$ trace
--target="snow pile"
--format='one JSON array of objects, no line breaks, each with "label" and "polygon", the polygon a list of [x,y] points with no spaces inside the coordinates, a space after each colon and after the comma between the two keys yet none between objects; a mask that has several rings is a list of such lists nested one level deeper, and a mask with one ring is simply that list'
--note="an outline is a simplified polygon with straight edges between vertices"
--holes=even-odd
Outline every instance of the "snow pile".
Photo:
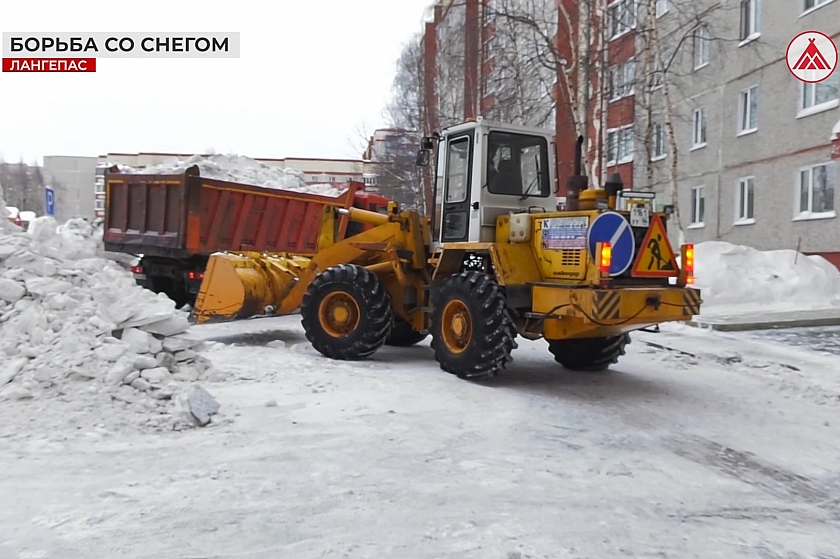
[{"label": "snow pile", "polygon": [[772,312],[783,311],[824,309],[840,307],[840,271],[822,257],[799,254],[793,250],[760,251],[749,247],[722,242],[705,242],[695,246],[695,263],[696,286],[701,289],[703,302],[701,314],[731,314],[743,312],[764,311]]},{"label": "snow pile", "polygon": [[307,185],[304,179],[304,173],[291,169],[286,169],[265,164],[247,157],[236,155],[213,155],[209,156],[196,155],[173,164],[163,164],[142,169],[119,166],[122,172],[146,174],[178,174],[195,165],[199,167],[201,176],[221,180],[275,189],[292,190],[298,192],[337,197],[345,191],[328,184]]},{"label": "snow pile", "polygon": [[[0,223],[0,400],[36,400],[35,404],[59,400],[69,403],[75,411],[87,410],[82,419],[111,427],[142,423],[157,429],[178,429],[207,422],[215,410],[195,382],[205,377],[212,364],[198,353],[202,342],[184,335],[189,326],[186,315],[175,310],[173,301],[137,286],[129,273],[105,258],[92,226],[80,218],[57,227],[53,217],[35,218],[28,233]],[[206,411],[192,414],[194,406]]]}]

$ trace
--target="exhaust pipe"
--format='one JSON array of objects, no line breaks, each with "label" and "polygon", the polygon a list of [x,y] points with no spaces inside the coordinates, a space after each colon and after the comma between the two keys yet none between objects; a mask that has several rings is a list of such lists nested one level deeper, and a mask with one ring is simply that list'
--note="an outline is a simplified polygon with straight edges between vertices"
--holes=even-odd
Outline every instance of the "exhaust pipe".
[{"label": "exhaust pipe", "polygon": [[580,209],[579,199],[581,192],[588,189],[588,177],[583,175],[582,170],[582,154],[584,139],[582,135],[577,138],[574,163],[574,174],[567,179],[567,190],[566,209],[570,211],[576,211]]}]

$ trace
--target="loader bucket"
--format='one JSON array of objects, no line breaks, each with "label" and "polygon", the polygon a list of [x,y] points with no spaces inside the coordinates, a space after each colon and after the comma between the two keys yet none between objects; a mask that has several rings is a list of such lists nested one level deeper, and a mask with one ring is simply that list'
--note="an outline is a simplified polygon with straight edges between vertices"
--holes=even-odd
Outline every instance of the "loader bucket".
[{"label": "loader bucket", "polygon": [[217,253],[210,257],[196,302],[193,315],[197,323],[238,320],[263,315],[272,315],[291,290],[300,274],[309,265],[309,259],[301,257],[284,255],[268,255],[256,253],[239,254]]}]

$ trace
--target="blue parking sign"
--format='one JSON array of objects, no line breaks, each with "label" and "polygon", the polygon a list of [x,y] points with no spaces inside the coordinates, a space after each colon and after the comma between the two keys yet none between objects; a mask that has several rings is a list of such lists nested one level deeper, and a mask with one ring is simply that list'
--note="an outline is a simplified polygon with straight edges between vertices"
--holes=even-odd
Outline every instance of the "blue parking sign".
[{"label": "blue parking sign", "polygon": [[45,202],[46,215],[51,216],[55,216],[55,195],[54,190],[49,186],[45,186],[45,192],[46,198]]}]

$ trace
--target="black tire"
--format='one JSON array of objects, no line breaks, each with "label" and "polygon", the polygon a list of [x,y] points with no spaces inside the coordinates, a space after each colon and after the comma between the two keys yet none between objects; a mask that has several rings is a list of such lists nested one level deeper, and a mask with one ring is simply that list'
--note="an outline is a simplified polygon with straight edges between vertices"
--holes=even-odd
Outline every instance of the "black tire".
[{"label": "black tire", "polygon": [[[307,338],[315,349],[326,357],[341,360],[357,360],[367,358],[383,345],[390,334],[393,321],[393,314],[390,297],[384,285],[378,277],[361,266],[351,265],[342,265],[329,268],[317,276],[308,288],[301,305],[302,324]],[[332,322],[336,314],[327,312],[336,305],[343,308],[348,305],[352,308],[344,310],[351,316],[346,323]]]},{"label": "black tire", "polygon": [[165,277],[154,277],[152,280],[152,291],[156,293],[162,293],[175,303],[176,310],[182,308],[188,301],[186,290],[179,286],[173,279]]},{"label": "black tire", "polygon": [[426,339],[429,335],[414,330],[411,324],[399,318],[395,318],[395,322],[392,328],[390,335],[386,341],[386,345],[397,347],[407,347],[412,346]]},{"label": "black tire", "polygon": [[[507,308],[504,293],[493,277],[483,272],[467,271],[446,279],[437,294],[432,319],[432,346],[435,352],[435,357],[443,370],[464,379],[475,380],[485,380],[493,377],[512,360],[511,352],[518,347],[515,340],[517,331]],[[457,322],[468,322],[468,334],[459,335],[452,316],[454,311]]]},{"label": "black tire", "polygon": [[590,372],[603,371],[607,369],[613,364],[617,363],[619,358],[625,354],[625,346],[631,342],[629,334],[623,334],[618,336],[582,339],[554,340],[549,342],[549,350],[554,356],[556,361],[565,368],[573,371]]}]

